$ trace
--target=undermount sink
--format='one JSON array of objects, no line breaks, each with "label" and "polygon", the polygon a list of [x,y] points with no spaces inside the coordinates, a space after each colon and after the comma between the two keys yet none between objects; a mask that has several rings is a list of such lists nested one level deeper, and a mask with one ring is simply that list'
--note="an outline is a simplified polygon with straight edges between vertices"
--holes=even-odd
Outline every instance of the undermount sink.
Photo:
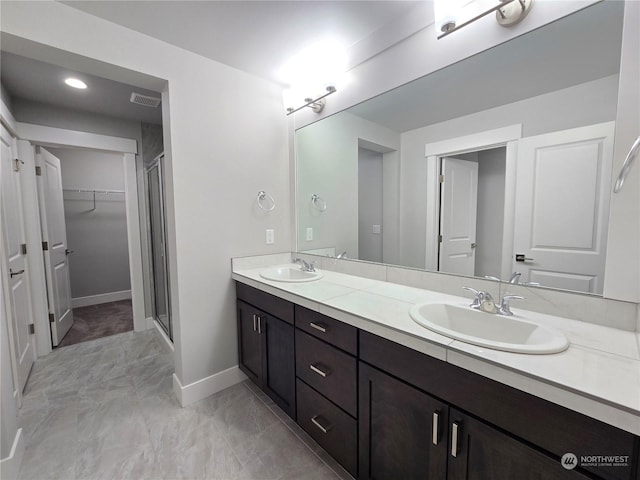
[{"label": "undermount sink", "polygon": [[409,312],[412,319],[419,324],[439,334],[468,343],[492,349],[518,353],[537,354],[547,354],[560,352],[568,348],[569,343],[564,334],[552,328],[519,318],[486,313],[472,309],[466,304],[432,302],[414,305]]},{"label": "undermount sink", "polygon": [[260,273],[260,276],[268,280],[293,283],[308,282],[317,280],[323,277],[322,273],[318,272],[311,272],[303,270],[297,265],[288,265],[284,266],[274,267]]}]

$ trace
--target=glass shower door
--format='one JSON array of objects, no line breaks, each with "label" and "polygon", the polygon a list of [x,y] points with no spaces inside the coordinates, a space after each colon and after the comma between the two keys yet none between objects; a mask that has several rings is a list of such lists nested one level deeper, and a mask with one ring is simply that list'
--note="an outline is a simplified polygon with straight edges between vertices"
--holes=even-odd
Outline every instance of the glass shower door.
[{"label": "glass shower door", "polygon": [[161,155],[147,170],[147,176],[149,199],[149,209],[151,261],[154,290],[154,317],[172,340],[172,329],[170,309],[168,270],[166,251],[166,237],[164,207],[163,168],[164,156]]}]

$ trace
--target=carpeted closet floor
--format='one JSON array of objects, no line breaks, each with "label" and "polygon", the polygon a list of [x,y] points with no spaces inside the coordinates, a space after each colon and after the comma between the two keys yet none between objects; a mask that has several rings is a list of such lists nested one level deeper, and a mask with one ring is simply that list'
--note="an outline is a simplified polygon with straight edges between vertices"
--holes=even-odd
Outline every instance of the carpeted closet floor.
[{"label": "carpeted closet floor", "polygon": [[130,331],[133,331],[133,322],[132,305],[131,300],[122,300],[119,301],[83,307],[73,309],[74,323],[70,330],[58,346],[62,347]]}]

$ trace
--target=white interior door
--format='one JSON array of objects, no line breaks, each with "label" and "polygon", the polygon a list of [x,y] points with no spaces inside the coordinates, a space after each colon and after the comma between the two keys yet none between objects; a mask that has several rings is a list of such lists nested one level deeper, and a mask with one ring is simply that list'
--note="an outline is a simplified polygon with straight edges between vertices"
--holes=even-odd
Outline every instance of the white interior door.
[{"label": "white interior door", "polygon": [[521,272],[523,281],[537,282],[544,286],[602,294],[605,261],[609,208],[614,127],[614,122],[600,124],[525,138],[519,142],[518,151],[514,232],[514,270]]},{"label": "white interior door", "polygon": [[442,158],[440,225],[441,239],[439,253],[439,271],[467,275],[474,275],[475,263],[478,173],[478,163],[452,158]]},{"label": "white interior door", "polygon": [[20,181],[20,162],[15,160],[15,149],[14,140],[3,125],[0,134],[1,161],[0,174],[1,196],[1,204],[0,213],[3,238],[3,266],[8,270],[2,274],[8,278],[8,286],[6,290],[10,312],[9,319],[9,329],[11,333],[12,353],[14,358],[17,377],[17,389],[23,390],[35,358],[35,338],[30,329],[33,325],[33,318],[28,278],[28,269],[23,245],[26,249]]},{"label": "white interior door", "polygon": [[72,298],[70,288],[70,282],[66,233],[61,175],[60,160],[42,147],[37,148],[36,164],[41,167],[41,175],[39,179],[39,196],[43,241],[47,243],[47,248],[44,252],[49,304],[50,321],[52,338],[52,345],[57,346],[71,327],[73,323]]}]

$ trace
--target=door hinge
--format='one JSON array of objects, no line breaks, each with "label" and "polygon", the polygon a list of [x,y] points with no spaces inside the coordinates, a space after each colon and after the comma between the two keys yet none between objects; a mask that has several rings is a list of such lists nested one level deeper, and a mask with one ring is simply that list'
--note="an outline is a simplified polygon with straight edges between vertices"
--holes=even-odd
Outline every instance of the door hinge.
[{"label": "door hinge", "polygon": [[445,179],[445,175],[441,175],[443,174],[439,175],[439,183],[444,183]]},{"label": "door hinge", "polygon": [[35,328],[34,324],[29,324],[28,329],[29,327],[29,334],[35,334]]},{"label": "door hinge", "polygon": [[36,176],[41,176],[42,174],[42,170],[40,166],[36,166],[35,168]]},{"label": "door hinge", "polygon": [[21,244],[21,251],[23,255],[26,255],[27,253],[27,245],[25,244]]},{"label": "door hinge", "polygon": [[43,251],[48,251],[48,242],[42,242],[42,247]]},{"label": "door hinge", "polygon": [[439,235],[438,238],[439,243],[442,243],[443,239],[443,236],[441,235]]},{"label": "door hinge", "polygon": [[55,323],[55,317],[53,313],[50,313],[49,315],[49,319],[50,323]]}]

